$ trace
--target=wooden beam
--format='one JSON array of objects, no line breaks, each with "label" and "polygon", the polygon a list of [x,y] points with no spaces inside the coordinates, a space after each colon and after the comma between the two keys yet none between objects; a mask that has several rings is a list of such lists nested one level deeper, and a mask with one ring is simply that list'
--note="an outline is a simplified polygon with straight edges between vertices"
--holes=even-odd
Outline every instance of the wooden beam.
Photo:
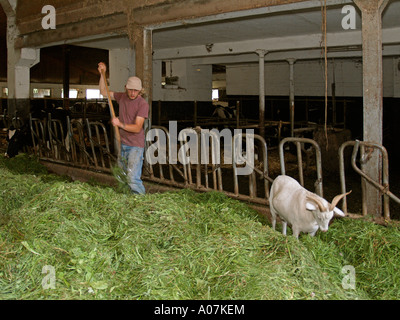
[{"label": "wooden beam", "polygon": [[[91,5],[87,5],[86,1],[81,1],[67,5],[61,6],[54,5],[56,10],[56,28],[71,24],[79,23],[88,20],[94,19],[107,20],[107,16],[123,14],[125,12],[123,4],[124,0],[115,0],[102,3],[96,1]],[[34,4],[34,10],[29,11],[34,13],[27,16],[23,15],[24,7],[19,6],[17,10],[17,20],[19,31],[21,35],[27,35],[33,32],[42,31],[42,20],[44,16],[41,12],[42,7],[40,5]]]},{"label": "wooden beam", "polygon": [[98,19],[93,19],[87,20],[77,23],[73,23],[60,26],[53,30],[41,30],[21,37],[16,41],[15,48],[30,47],[44,47],[50,44],[54,45],[58,44],[62,44],[69,40],[85,37],[90,35],[93,36],[112,32],[124,34],[126,33],[127,25],[127,19],[125,14],[122,13],[118,14],[112,15]]},{"label": "wooden beam", "polygon": [[203,17],[241,11],[268,7],[288,4],[309,2],[310,1],[298,0],[245,0],[241,1],[233,0],[227,0],[223,1],[217,0],[177,0],[173,1],[159,1],[150,7],[149,5],[140,7],[134,10],[135,23],[145,26],[149,26],[158,24],[169,21],[179,21],[185,19],[194,19],[198,17]]}]

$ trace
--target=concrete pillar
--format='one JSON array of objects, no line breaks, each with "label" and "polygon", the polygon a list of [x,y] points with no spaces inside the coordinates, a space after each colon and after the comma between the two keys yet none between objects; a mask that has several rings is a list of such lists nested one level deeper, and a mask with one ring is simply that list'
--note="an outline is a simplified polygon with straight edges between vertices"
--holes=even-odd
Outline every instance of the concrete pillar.
[{"label": "concrete pillar", "polygon": [[396,98],[400,98],[400,58],[393,58],[393,75],[394,79],[393,90],[393,97]]},{"label": "concrete pillar", "polygon": [[8,50],[8,77],[9,97],[17,99],[30,99],[30,68],[35,65],[40,61],[40,49],[26,48],[19,49],[15,50],[9,47]]},{"label": "concrete pillar", "polygon": [[294,135],[294,115],[295,111],[294,98],[294,64],[297,60],[293,58],[290,58],[286,60],[289,64],[289,101],[290,113],[291,133],[292,138]]},{"label": "concrete pillar", "polygon": [[10,51],[14,54],[14,57],[8,58],[8,75],[7,75],[9,95],[8,96],[8,116],[13,117],[16,115],[22,119],[27,120],[30,110],[30,68],[39,62],[40,50],[27,48],[23,48],[17,50],[8,50],[8,57],[10,57]]},{"label": "concrete pillar", "polygon": [[150,107],[149,110],[149,121],[148,125],[151,126],[152,112],[152,92],[153,86],[152,75],[153,60],[152,55],[153,55],[152,44],[152,30],[144,28],[136,24],[130,25],[129,37],[134,49],[135,53],[135,64],[136,74],[142,81],[143,87],[145,91],[145,95],[144,96],[148,102]]},{"label": "concrete pillar", "polygon": [[26,120],[28,116],[30,108],[29,97],[30,99],[30,68],[40,61],[40,49],[28,48],[15,49],[15,43],[18,37],[19,33],[16,22],[15,7],[16,9],[16,1],[6,0],[1,0],[1,4],[7,16],[7,70],[8,92],[8,114],[11,118],[16,115]]},{"label": "concrete pillar", "polygon": [[117,48],[109,51],[109,64],[110,90],[117,92],[123,91],[126,84],[127,79],[131,76],[135,76],[135,51],[131,48]]},{"label": "concrete pillar", "polygon": [[255,51],[259,56],[259,128],[259,132],[261,137],[265,138],[265,55],[269,52],[263,49],[259,49]]},{"label": "concrete pillar", "polygon": [[70,81],[70,51],[71,51],[68,45],[64,45],[63,48],[63,90],[64,104],[64,108],[69,109],[69,101]]},{"label": "concrete pillar", "polygon": [[[383,139],[383,78],[382,55],[382,13],[389,0],[353,0],[360,9],[362,14],[363,74],[363,140],[381,144]],[[382,160],[377,150],[370,155],[369,160],[366,160],[363,166],[365,173],[377,182],[382,183]],[[367,184],[366,192],[368,213],[373,215],[380,216],[382,212],[382,199],[379,191]]]}]

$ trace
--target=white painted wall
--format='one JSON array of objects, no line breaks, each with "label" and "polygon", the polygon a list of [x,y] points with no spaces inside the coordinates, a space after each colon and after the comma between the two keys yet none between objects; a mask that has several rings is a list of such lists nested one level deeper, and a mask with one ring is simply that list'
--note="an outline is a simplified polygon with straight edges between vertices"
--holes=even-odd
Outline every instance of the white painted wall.
[{"label": "white painted wall", "polygon": [[[162,101],[212,101],[212,65],[193,65],[192,59],[180,59],[178,60],[173,60],[172,65],[172,76],[176,76],[179,77],[178,88],[162,88],[162,73],[161,75],[162,60],[157,60],[153,61],[153,101],[161,100]],[[167,70],[167,75],[170,76],[170,69]]]},{"label": "white painted wall", "polygon": [[[331,84],[335,75],[336,91],[336,96],[362,96],[362,60],[356,59],[338,59],[333,62],[330,60],[328,64],[328,95],[331,95]],[[311,61],[297,61],[294,66],[295,96],[324,96],[325,92],[325,87],[324,72],[325,66],[323,60]],[[227,91],[227,95],[258,95],[258,83],[259,79],[258,70],[258,64],[246,64],[242,65],[232,65],[226,67]],[[271,62],[265,64],[265,89],[266,95],[289,96],[289,64],[286,62]],[[400,97],[400,73],[397,68],[398,58],[394,58],[389,57],[383,59],[384,81],[384,97]]]},{"label": "white painted wall", "polygon": [[[33,96],[33,90],[34,88],[39,89],[51,89],[51,98],[57,98],[55,99],[61,98],[62,88],[63,90],[63,85],[61,84],[47,83],[30,83],[29,96],[31,99]],[[70,84],[70,89],[75,89],[79,91],[81,91],[82,96],[78,97],[80,98],[84,98],[86,93],[86,89],[99,89],[99,85],[82,85]],[[7,96],[3,94],[2,96],[2,94],[3,88],[7,88],[8,86],[7,82],[0,82],[0,98],[7,98]]]},{"label": "white painted wall", "polygon": [[[173,61],[173,75],[179,76],[179,89],[161,89],[161,60],[153,60],[153,101],[211,101],[212,85],[212,65],[194,65],[191,59],[181,59]],[[300,60],[294,64],[295,96],[324,96],[324,62],[315,60],[305,61]],[[362,97],[362,62],[360,57],[352,59],[335,59],[336,96],[350,96]],[[228,95],[258,95],[258,63],[240,64],[228,65],[226,69],[226,83]],[[265,84],[266,95],[289,96],[289,63],[283,62],[266,62],[265,67]],[[391,97],[400,98],[400,71],[398,66],[400,62],[400,57],[385,57],[383,61],[384,85],[384,97]],[[127,76],[131,75],[131,68],[124,68],[118,78],[114,72],[113,80],[109,82],[119,90],[123,89]],[[33,88],[53,88],[52,97],[57,98],[61,97],[62,84],[47,84],[31,83],[31,95]],[[331,87],[333,76],[333,64],[330,59],[328,69],[328,95],[331,95]],[[132,56],[130,52],[114,52],[115,59],[122,56],[129,61]],[[99,86],[71,85],[71,88],[81,89],[90,88],[97,89]],[[7,83],[0,83],[0,88],[7,87]],[[115,63],[114,68],[119,64]]]}]

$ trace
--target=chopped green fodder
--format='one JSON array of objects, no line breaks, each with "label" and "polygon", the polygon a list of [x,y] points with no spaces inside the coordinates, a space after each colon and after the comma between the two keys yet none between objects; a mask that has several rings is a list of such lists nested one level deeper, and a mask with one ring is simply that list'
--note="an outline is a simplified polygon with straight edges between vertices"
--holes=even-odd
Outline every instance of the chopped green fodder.
[{"label": "chopped green fodder", "polygon": [[[399,228],[394,226],[382,227],[363,220],[335,219],[327,233],[319,233],[313,238],[303,234],[298,241],[291,236],[285,237],[261,222],[256,212],[243,203],[216,192],[198,193],[186,190],[141,196],[136,196],[119,192],[110,187],[70,181],[49,175],[31,157],[21,157],[14,162],[0,157],[0,185],[2,196],[0,211],[0,299],[395,299],[399,298],[400,235]],[[345,275],[341,269],[348,264],[355,267],[355,289],[346,289],[341,285]],[[24,166],[13,167],[19,162],[27,162]]]}]

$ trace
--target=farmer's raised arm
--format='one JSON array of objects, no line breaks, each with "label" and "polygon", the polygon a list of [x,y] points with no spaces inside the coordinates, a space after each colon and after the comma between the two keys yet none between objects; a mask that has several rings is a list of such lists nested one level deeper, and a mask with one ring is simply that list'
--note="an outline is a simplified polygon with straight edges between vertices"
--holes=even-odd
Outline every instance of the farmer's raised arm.
[{"label": "farmer's raised arm", "polygon": [[[99,84],[100,92],[103,97],[107,97],[107,90],[105,84],[106,79],[103,79],[103,75],[102,71],[106,72],[107,68],[105,64],[106,63],[100,62],[98,65],[98,70],[100,74],[100,79]],[[113,100],[114,98],[114,92],[110,91],[109,90],[110,96]]]},{"label": "farmer's raised arm", "polygon": [[129,124],[123,123],[117,118],[112,119],[112,124],[126,131],[133,133],[137,133],[141,131],[143,127],[145,120],[145,118],[137,116],[136,118],[136,122],[132,124]]}]

